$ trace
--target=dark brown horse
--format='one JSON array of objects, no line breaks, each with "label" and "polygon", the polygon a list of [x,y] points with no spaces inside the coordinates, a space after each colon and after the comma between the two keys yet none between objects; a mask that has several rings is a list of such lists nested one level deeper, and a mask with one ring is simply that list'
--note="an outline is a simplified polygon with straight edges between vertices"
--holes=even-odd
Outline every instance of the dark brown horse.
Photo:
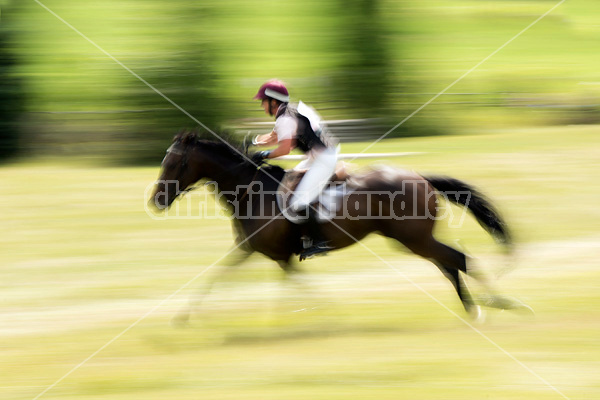
[{"label": "dark brown horse", "polygon": [[[467,257],[463,253],[436,240],[432,233],[439,212],[438,199],[442,197],[469,210],[481,225],[499,242],[509,248],[512,243],[506,225],[497,210],[474,188],[459,180],[445,177],[423,177],[415,173],[383,167],[350,178],[346,186],[343,204],[334,217],[323,224],[323,231],[333,249],[339,249],[353,244],[373,232],[395,239],[416,254],[433,262],[452,283],[465,309],[472,312],[477,308],[459,273],[467,273]],[[167,209],[176,198],[198,181],[205,178],[215,182],[222,197],[232,209],[238,244],[246,253],[259,252],[278,262],[285,272],[293,271],[292,258],[302,250],[303,225],[291,222],[282,215],[282,208],[277,199],[278,190],[286,172],[278,166],[264,164],[259,168],[248,160],[240,150],[226,143],[199,139],[195,134],[178,134],[170,147],[162,163],[162,172],[149,203],[160,209]],[[494,300],[485,305],[500,308],[522,308],[523,304],[493,295]]]}]

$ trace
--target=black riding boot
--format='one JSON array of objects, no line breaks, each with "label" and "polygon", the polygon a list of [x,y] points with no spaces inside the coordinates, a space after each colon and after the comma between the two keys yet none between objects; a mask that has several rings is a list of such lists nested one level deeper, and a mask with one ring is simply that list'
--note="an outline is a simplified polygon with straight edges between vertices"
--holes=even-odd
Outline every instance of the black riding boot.
[{"label": "black riding boot", "polygon": [[318,219],[316,210],[309,206],[307,213],[308,218],[306,223],[308,232],[312,240],[312,246],[303,250],[300,255],[300,261],[315,256],[315,255],[325,253],[333,248],[328,244],[322,233],[320,223]]}]

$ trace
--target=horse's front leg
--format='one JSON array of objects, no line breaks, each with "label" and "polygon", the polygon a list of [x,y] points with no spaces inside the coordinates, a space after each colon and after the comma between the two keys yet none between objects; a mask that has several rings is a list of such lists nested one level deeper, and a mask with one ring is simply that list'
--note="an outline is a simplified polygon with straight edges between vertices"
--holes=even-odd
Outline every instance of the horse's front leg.
[{"label": "horse's front leg", "polygon": [[236,246],[223,260],[217,267],[217,270],[213,272],[199,291],[191,295],[186,305],[182,307],[172,319],[171,323],[175,326],[184,326],[188,323],[190,318],[193,313],[197,312],[202,302],[209,294],[213,286],[217,283],[224,281],[226,276],[228,275],[252,255],[254,251],[248,248]]},{"label": "horse's front leg", "polygon": [[295,259],[291,258],[287,261],[277,261],[284,273],[283,278],[283,284],[280,291],[279,300],[276,307],[277,313],[298,312],[310,311],[319,307],[315,302],[315,293],[314,288],[310,283],[309,277],[300,269],[296,268]]}]

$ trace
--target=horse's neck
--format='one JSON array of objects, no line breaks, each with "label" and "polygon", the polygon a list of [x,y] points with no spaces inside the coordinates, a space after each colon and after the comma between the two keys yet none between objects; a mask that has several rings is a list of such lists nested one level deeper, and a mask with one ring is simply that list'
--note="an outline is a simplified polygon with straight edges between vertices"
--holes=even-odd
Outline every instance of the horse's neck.
[{"label": "horse's neck", "polygon": [[237,164],[226,166],[215,164],[213,176],[207,177],[217,183],[218,189],[220,192],[235,193],[240,186],[248,185],[251,181],[256,171],[255,169]]},{"label": "horse's neck", "polygon": [[[200,169],[211,171],[207,176],[203,176],[217,183],[217,189],[221,192],[226,192],[231,201],[239,188],[249,185],[253,180],[266,180],[264,189],[275,190],[283,176],[283,170],[274,169],[266,167],[258,170],[249,163],[243,163],[236,159],[230,159],[225,156],[218,156],[200,151],[195,156],[200,160],[204,160],[204,166]],[[258,171],[268,171],[263,174]],[[203,177],[198,177],[199,180]]]}]

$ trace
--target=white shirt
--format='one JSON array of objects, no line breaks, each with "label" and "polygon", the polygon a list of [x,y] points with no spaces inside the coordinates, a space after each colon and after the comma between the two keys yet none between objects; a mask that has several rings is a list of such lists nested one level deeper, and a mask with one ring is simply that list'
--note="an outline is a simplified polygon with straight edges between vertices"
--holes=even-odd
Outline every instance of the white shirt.
[{"label": "white shirt", "polygon": [[276,119],[274,130],[277,135],[278,142],[288,139],[292,139],[296,137],[297,127],[297,123],[296,119],[288,115],[284,115]]}]

